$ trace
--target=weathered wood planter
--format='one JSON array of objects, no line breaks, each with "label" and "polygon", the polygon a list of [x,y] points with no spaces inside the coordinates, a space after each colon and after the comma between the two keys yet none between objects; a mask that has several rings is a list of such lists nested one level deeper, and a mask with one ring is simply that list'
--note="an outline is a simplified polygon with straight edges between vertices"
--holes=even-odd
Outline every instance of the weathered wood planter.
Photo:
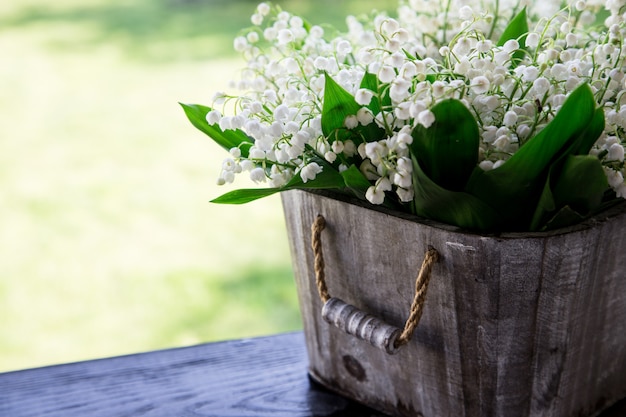
[{"label": "weathered wood planter", "polygon": [[[406,216],[399,217],[315,193],[292,190],[282,195],[302,313],[312,377],[331,389],[387,413],[400,416],[444,417],[593,416],[626,395],[626,207],[620,206],[579,226],[546,234],[506,234],[491,237],[460,232],[455,228]],[[322,240],[329,293],[393,326],[403,327],[415,292],[415,277],[429,244],[439,252],[439,262],[434,265],[421,321],[411,341],[392,355],[327,323],[322,317],[322,306],[315,280],[313,252],[311,248],[311,225],[320,213],[327,221]],[[355,330],[362,333],[376,332],[381,329]]]}]

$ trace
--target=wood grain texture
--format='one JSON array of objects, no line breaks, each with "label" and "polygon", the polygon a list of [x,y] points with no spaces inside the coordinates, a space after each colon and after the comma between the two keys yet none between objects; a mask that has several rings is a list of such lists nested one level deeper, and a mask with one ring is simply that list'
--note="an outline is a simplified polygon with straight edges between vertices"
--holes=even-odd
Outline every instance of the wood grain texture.
[{"label": "wood grain texture", "polygon": [[[398,416],[444,417],[593,417],[626,395],[626,255],[626,213],[623,205],[612,215],[575,228],[566,233],[484,236],[459,232],[456,228],[375,211],[317,193],[293,191],[282,194],[313,377],[351,398]],[[393,357],[323,322],[320,313],[322,306],[316,291],[309,228],[319,213],[327,219],[323,239],[326,268],[326,280],[330,293],[394,326],[401,326],[411,303],[415,273],[429,244],[439,251],[442,260],[434,267],[424,313],[413,340]]]},{"label": "wood grain texture", "polygon": [[[304,339],[302,333],[296,333],[248,340],[214,343],[182,348],[0,374],[0,417],[111,417],[130,416],[159,417],[349,417],[385,417],[384,415],[340,397],[309,381],[306,375],[307,364]],[[599,417],[626,417],[625,399]],[[352,373],[358,374],[358,363],[353,363]]]},{"label": "wood grain texture", "polygon": [[190,347],[0,374],[0,417],[131,417],[255,417],[259,416],[298,417],[384,417],[379,413],[340,397],[310,382],[307,377],[305,348],[302,333],[295,333],[272,337],[208,344]]}]

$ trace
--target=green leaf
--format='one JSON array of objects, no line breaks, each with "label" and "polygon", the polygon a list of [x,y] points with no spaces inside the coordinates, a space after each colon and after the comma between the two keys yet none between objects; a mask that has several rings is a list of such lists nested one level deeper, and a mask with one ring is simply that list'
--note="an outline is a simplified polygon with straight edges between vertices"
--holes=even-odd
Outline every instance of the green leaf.
[{"label": "green leaf", "polygon": [[573,225],[580,222],[584,220],[584,216],[581,215],[570,207],[569,206],[565,206],[558,211],[555,215],[546,222],[545,226],[541,228],[541,231],[552,230]]},{"label": "green leaf", "polygon": [[536,231],[541,230],[544,225],[545,218],[556,211],[556,204],[552,190],[552,173],[554,169],[554,165],[549,172],[537,204],[534,211],[529,230],[532,231]]},{"label": "green leaf", "polygon": [[407,58],[411,61],[419,60],[423,59],[418,55],[414,55],[407,50],[403,48],[402,50]]},{"label": "green leaf", "polygon": [[348,169],[340,173],[344,180],[345,186],[351,190],[358,198],[365,199],[365,194],[370,185],[370,182],[356,166],[357,165],[351,165]]},{"label": "green leaf", "polygon": [[320,159],[315,161],[322,166],[322,172],[319,173],[314,180],[310,180],[305,183],[299,174],[294,175],[290,181],[282,187],[278,188],[244,189],[235,190],[227,193],[211,201],[212,203],[227,204],[243,204],[280,192],[292,189],[341,189],[345,187],[345,183],[343,178],[330,164]]},{"label": "green leaf", "polygon": [[[351,130],[346,129],[344,125],[346,117],[357,114],[361,107],[355,100],[353,96],[339,85],[327,74],[325,74],[325,83],[324,98],[321,121],[324,136],[332,143],[336,140],[343,141],[348,139],[352,139],[358,144],[364,140],[368,142],[384,138],[384,130],[379,127],[374,123],[371,123],[367,126],[358,125],[355,129]],[[372,82],[371,77],[367,77],[366,83]]]},{"label": "green leaf", "polygon": [[413,143],[411,147],[425,173],[436,183],[446,189],[458,191],[463,190],[470,176],[477,164],[480,140],[478,125],[473,115],[459,100],[449,99],[439,103],[432,108],[435,118],[433,125],[428,128],[418,125],[413,132]]},{"label": "green leaf", "polygon": [[243,157],[247,157],[251,145],[255,141],[240,130],[229,130],[223,131],[216,125],[209,125],[206,120],[206,116],[212,109],[205,106],[194,104],[189,104],[179,103],[182,107],[188,119],[195,127],[209,136],[219,145],[228,150],[235,147],[239,147]]},{"label": "green leaf", "polygon": [[595,126],[597,116],[593,94],[588,84],[583,84],[571,93],[556,116],[543,130],[524,145],[501,167],[484,173],[480,168],[475,169],[465,189],[469,193],[475,196],[497,210],[513,228],[527,229],[545,185],[551,164],[559,158],[574,149],[580,138],[588,133],[587,127],[591,124]]},{"label": "green leaf", "polygon": [[554,160],[565,153],[569,146],[577,143],[581,137],[589,134],[588,126],[594,126],[593,130],[597,131],[597,119],[598,115],[592,90],[588,84],[583,84],[575,90],[569,96],[554,119],[538,134],[532,138],[513,155],[505,164],[496,170],[491,171],[489,175],[500,176],[497,172],[501,170],[508,173],[521,172],[521,177],[517,182],[527,182],[538,175]]},{"label": "green leaf", "polygon": [[332,133],[338,129],[344,129],[344,122],[346,118],[351,115],[356,115],[361,106],[354,100],[354,97],[339,85],[325,72],[325,82],[324,97],[321,121],[323,135],[330,139]]},{"label": "green leaf", "polygon": [[609,187],[606,175],[601,163],[595,156],[585,155],[577,155],[575,156],[569,156],[564,163],[561,173],[555,184],[553,193],[555,201],[558,207],[568,206],[582,215],[586,215],[594,211],[600,206],[605,192]]},{"label": "green leaf", "polygon": [[374,115],[376,115],[385,107],[391,106],[391,99],[389,95],[389,88],[382,92],[382,100],[379,96],[381,93],[379,90],[380,82],[376,74],[368,73],[366,72],[364,75],[359,88],[367,89],[374,92],[375,94],[372,98],[371,103],[365,107],[371,110]]},{"label": "green leaf", "polygon": [[508,24],[497,43],[497,46],[503,46],[508,40],[517,39],[520,45],[520,49],[514,53],[512,57],[513,63],[515,65],[524,58],[525,41],[529,30],[526,8],[525,6]]},{"label": "green leaf", "polygon": [[588,155],[593,146],[603,132],[605,127],[605,123],[604,110],[601,108],[597,108],[590,123],[589,123],[587,127],[581,134],[569,153],[575,155]]},{"label": "green leaf", "polygon": [[[517,15],[513,17],[505,29],[498,41],[496,46],[502,46],[508,41],[514,39],[525,39],[525,35],[527,35],[529,31],[528,21],[527,18],[526,7],[524,7]],[[520,41],[520,46],[522,46],[522,41]]]},{"label": "green leaf", "polygon": [[225,204],[243,204],[268,196],[276,193],[282,190],[279,188],[266,188],[264,189],[242,189],[234,190],[223,195],[215,199],[211,200],[212,203]]},{"label": "green leaf", "polygon": [[299,174],[295,175],[286,185],[281,188],[281,190],[298,189],[340,189],[344,187],[345,183],[343,178],[335,168],[327,162],[321,158],[317,158],[310,162],[315,162],[322,167],[322,172],[318,173],[314,180],[310,180],[305,183]]},{"label": "green leaf", "polygon": [[[563,174],[565,170],[570,169],[564,166],[571,156],[576,155],[588,155],[591,148],[603,131],[605,125],[604,112],[601,108],[597,108],[591,122],[587,127],[569,147],[565,152],[561,152],[555,161],[551,164],[547,178],[532,219],[530,229],[532,231],[545,230],[545,219],[549,216],[553,216],[557,209],[569,203],[561,197],[557,203],[553,194],[553,188],[556,182]],[[563,225],[566,219],[574,219],[581,216],[577,212],[575,216],[571,216],[568,211],[563,211],[564,214],[559,215],[559,220],[555,224]],[[591,193],[599,193],[601,199],[607,187],[605,186],[603,191],[585,187],[577,187],[581,190]],[[571,208],[567,210],[574,212]],[[592,158],[597,161],[599,158]]]},{"label": "green leaf", "polygon": [[498,225],[500,220],[498,214],[489,206],[475,197],[467,193],[447,190],[434,183],[422,170],[416,158],[412,156],[413,164],[413,178],[415,197],[413,202],[415,214],[470,230],[480,231],[484,232],[494,230]]}]

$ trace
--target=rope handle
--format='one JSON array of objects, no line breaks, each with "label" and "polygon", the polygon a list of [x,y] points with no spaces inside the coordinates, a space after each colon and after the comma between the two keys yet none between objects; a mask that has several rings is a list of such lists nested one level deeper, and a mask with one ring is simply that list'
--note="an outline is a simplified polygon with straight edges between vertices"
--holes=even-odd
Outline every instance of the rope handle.
[{"label": "rope handle", "polygon": [[439,253],[433,247],[429,246],[416,279],[415,292],[409,315],[403,329],[390,325],[379,319],[335,297],[331,297],[326,283],[325,270],[325,265],[322,248],[321,234],[327,224],[323,215],[318,215],[311,228],[312,234],[312,247],[314,254],[314,269],[318,291],[321,299],[324,304],[322,311],[322,316],[324,320],[334,325],[345,332],[358,338],[366,341],[390,354],[396,353],[400,348],[409,342],[421,318],[425,302],[426,293],[434,265],[439,259]]}]

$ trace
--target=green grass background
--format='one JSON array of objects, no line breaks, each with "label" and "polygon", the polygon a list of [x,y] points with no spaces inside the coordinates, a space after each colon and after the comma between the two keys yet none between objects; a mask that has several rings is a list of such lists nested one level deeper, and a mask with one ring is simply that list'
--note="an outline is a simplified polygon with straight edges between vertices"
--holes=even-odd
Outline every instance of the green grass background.
[{"label": "green grass background", "polygon": [[[0,2],[0,371],[292,330],[301,327],[280,200],[276,196],[244,206],[218,206],[207,202],[228,189],[214,186],[224,152],[187,123],[177,101],[208,104],[215,90],[223,90],[244,64],[232,51],[232,41],[241,27],[247,26],[257,1],[209,0],[22,0]],[[395,7],[394,1],[331,0],[291,1],[279,3],[284,9],[300,13],[313,23],[332,23],[344,30],[344,15]]]}]

